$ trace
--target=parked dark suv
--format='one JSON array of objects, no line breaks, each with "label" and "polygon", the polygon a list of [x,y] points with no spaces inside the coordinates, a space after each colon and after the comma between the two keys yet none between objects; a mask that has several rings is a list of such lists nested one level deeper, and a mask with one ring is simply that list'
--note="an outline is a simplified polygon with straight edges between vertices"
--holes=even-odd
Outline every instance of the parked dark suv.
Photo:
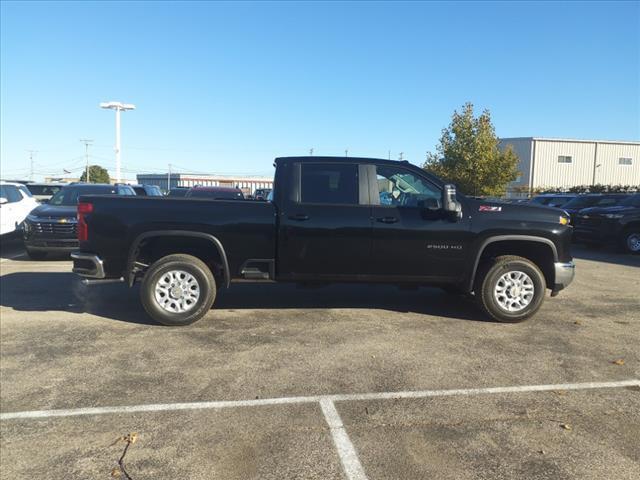
[{"label": "parked dark suv", "polygon": [[591,194],[582,194],[574,198],[562,206],[563,210],[570,214],[572,223],[575,223],[577,217],[576,217],[580,210],[593,207],[611,207],[616,205],[628,198],[629,194],[617,194],[613,193],[609,194],[604,194],[595,193]]},{"label": "parked dark suv", "polygon": [[610,242],[617,243],[627,252],[636,254],[640,253],[640,193],[630,196],[616,206],[587,208],[580,211],[576,217],[573,236],[576,241],[594,244],[602,244]]},{"label": "parked dark suv", "polygon": [[99,194],[135,195],[134,189],[127,185],[91,184],[73,184],[62,187],[48,202],[33,209],[26,218],[23,225],[23,236],[26,250],[29,257],[33,259],[44,259],[49,252],[67,253],[78,249],[78,243],[76,231],[77,224],[76,211],[78,200],[81,195]]}]

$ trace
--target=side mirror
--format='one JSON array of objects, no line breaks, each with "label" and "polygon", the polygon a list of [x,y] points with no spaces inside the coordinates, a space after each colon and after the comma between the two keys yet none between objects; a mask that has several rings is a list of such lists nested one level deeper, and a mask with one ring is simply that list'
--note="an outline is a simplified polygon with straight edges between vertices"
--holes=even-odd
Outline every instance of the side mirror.
[{"label": "side mirror", "polygon": [[0,205],[2,205],[8,203],[8,199],[4,197],[0,197]]},{"label": "side mirror", "polygon": [[455,185],[451,184],[447,184],[443,186],[442,195],[442,209],[456,219],[462,218],[461,204],[457,201],[456,196],[456,189]]}]

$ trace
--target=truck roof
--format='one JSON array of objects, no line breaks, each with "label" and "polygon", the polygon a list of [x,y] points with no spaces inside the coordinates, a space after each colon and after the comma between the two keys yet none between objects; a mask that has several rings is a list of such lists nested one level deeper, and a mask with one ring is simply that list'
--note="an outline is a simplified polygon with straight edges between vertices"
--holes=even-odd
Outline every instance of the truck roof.
[{"label": "truck roof", "polygon": [[320,161],[325,162],[340,162],[363,163],[383,163],[392,165],[403,164],[411,165],[407,160],[392,160],[376,158],[364,157],[327,156],[293,156],[291,157],[279,157],[274,160],[278,163],[287,161],[304,162],[316,162]]}]

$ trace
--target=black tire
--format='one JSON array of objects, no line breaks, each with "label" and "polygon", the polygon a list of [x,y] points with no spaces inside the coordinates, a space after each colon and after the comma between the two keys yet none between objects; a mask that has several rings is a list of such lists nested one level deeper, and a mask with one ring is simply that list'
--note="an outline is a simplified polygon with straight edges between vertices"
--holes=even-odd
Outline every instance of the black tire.
[{"label": "black tire", "polygon": [[[155,321],[168,326],[182,326],[192,324],[208,313],[216,297],[217,292],[215,280],[211,271],[205,263],[194,256],[183,254],[172,254],[159,259],[150,266],[143,279],[140,291],[141,301],[146,311]],[[194,278],[199,289],[199,296],[192,306],[185,311],[179,312],[171,312],[164,308],[156,299],[156,284],[170,272],[185,272]]]},{"label": "black tire", "polygon": [[637,228],[633,228],[623,232],[620,243],[622,248],[625,253],[633,254],[637,255],[640,254],[640,230]]},{"label": "black tire", "polygon": [[[475,288],[475,295],[478,305],[488,316],[497,321],[505,323],[515,323],[523,321],[535,314],[539,309],[544,301],[546,282],[543,274],[535,264],[526,258],[515,256],[502,256],[497,258],[492,262],[488,262],[482,265],[476,277]],[[499,303],[494,292],[502,276],[510,272],[522,272],[528,276],[533,287],[533,295],[526,306],[519,311],[510,311]],[[505,295],[500,298],[511,298]]]},{"label": "black tire", "polygon": [[44,260],[47,256],[47,252],[45,251],[33,250],[32,249],[26,248],[26,252],[28,257],[33,260]]}]

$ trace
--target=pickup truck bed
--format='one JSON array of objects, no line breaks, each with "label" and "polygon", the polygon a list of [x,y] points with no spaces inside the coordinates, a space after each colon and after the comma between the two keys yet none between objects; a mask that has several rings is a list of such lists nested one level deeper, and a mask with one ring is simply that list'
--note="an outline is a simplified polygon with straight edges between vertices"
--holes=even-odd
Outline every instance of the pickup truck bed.
[{"label": "pickup truck bed", "polygon": [[130,251],[135,242],[143,242],[152,238],[154,232],[162,232],[164,239],[175,231],[214,236],[222,245],[226,245],[225,253],[230,272],[239,272],[242,265],[247,259],[273,259],[276,243],[276,208],[272,203],[257,201],[227,201],[185,198],[161,197],[135,197],[110,195],[112,196],[87,196],[82,198],[82,202],[90,202],[95,210],[88,219],[88,239],[80,244],[80,250],[88,249],[101,252],[106,277],[121,277],[126,268]]}]

